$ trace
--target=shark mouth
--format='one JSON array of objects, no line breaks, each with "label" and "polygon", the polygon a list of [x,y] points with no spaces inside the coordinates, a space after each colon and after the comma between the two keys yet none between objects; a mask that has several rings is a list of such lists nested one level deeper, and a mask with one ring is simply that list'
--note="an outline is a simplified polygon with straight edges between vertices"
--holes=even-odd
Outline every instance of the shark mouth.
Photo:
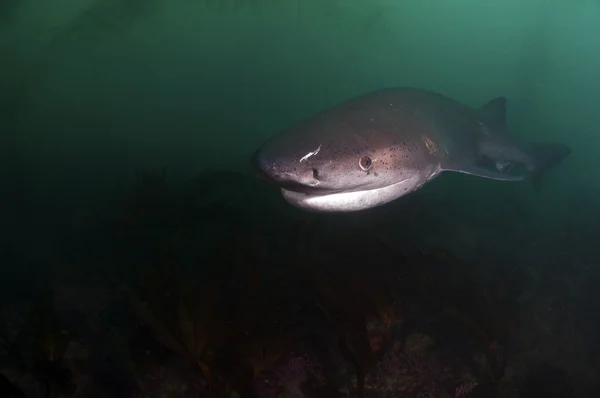
[{"label": "shark mouth", "polygon": [[308,185],[294,182],[278,182],[271,180],[272,183],[276,185],[283,191],[294,193],[300,193],[309,196],[324,196],[336,194],[351,193],[365,192],[378,190],[383,187],[377,186],[371,186],[363,184],[344,188],[332,188]]},{"label": "shark mouth", "polygon": [[307,196],[311,196],[315,197],[320,196],[324,196],[337,193],[346,192],[342,190],[333,190],[321,188],[310,187],[299,185],[295,186],[292,184],[289,185],[287,184],[285,185],[278,185],[282,192],[285,192],[299,194],[303,194]]},{"label": "shark mouth", "polygon": [[284,187],[279,188],[285,200],[292,205],[304,210],[314,212],[352,212],[372,208],[382,205],[412,192],[418,188],[420,180],[418,174],[411,178],[407,178],[390,185],[375,187],[358,187],[352,190],[335,190],[337,191],[312,189],[308,190],[304,189],[304,193],[296,190],[289,190]]},{"label": "shark mouth", "polygon": [[303,194],[307,196],[324,196],[338,193],[349,192],[348,190],[340,189],[322,188],[320,187],[308,186],[300,184],[290,183],[286,183],[284,184],[277,184],[282,191],[293,193],[298,193]]},{"label": "shark mouth", "polygon": [[287,193],[295,196],[300,194],[308,198],[314,198],[331,196],[335,195],[368,193],[369,192],[375,192],[381,189],[383,187],[364,188],[366,187],[355,187],[351,189],[339,189],[323,188],[291,183],[289,184],[277,184],[283,194]]},{"label": "shark mouth", "polygon": [[[278,187],[284,191],[296,193],[300,193],[312,196],[322,196],[330,194],[346,192],[352,191],[348,189],[336,189],[303,184],[298,182],[290,181],[278,181],[264,172],[259,172],[258,175],[259,178],[268,183],[274,185]],[[356,187],[356,190],[360,190],[360,187]]]}]

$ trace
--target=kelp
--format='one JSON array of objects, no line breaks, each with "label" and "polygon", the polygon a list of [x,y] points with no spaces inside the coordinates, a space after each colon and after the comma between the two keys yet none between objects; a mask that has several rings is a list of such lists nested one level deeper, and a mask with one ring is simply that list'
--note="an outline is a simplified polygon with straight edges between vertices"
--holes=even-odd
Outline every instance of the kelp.
[{"label": "kelp", "polygon": [[141,322],[150,329],[156,339],[167,348],[199,367],[207,381],[212,382],[212,363],[226,336],[224,322],[216,316],[216,308],[219,303],[220,297],[218,288],[214,286],[194,286],[189,283],[183,283],[178,277],[175,272],[174,266],[167,266],[167,274],[155,273],[155,279],[149,278],[151,282],[146,301],[127,286],[123,288],[133,310]]},{"label": "kelp", "polygon": [[326,317],[333,325],[336,332],[336,345],[341,355],[355,366],[357,381],[357,393],[359,397],[364,397],[365,383],[365,377],[374,367],[378,358],[381,353],[373,350],[370,343],[367,325],[367,317],[369,310],[367,300],[360,290],[358,284],[350,283],[348,279],[337,278],[334,282],[325,272],[318,270],[313,270],[314,280],[314,286],[321,296],[322,302],[316,305],[322,310]]},{"label": "kelp", "polygon": [[239,292],[233,325],[235,325],[235,348],[240,362],[252,369],[253,378],[257,377],[264,372],[272,369],[287,351],[291,344],[290,336],[286,334],[281,321],[278,317],[280,313],[274,299],[269,293],[269,281],[262,277],[261,268],[249,267],[243,274],[243,284]]},{"label": "kelp", "polygon": [[239,360],[248,366],[252,369],[252,377],[256,378],[267,370],[272,370],[275,366],[282,358],[289,347],[290,343],[282,334],[271,335],[266,334],[262,336],[249,336],[238,343]]},{"label": "kelp", "polygon": [[67,331],[63,330],[54,309],[51,291],[43,291],[35,300],[32,310],[23,327],[12,341],[5,339],[4,343],[7,357],[7,366],[21,373],[32,375],[44,391],[43,396],[47,398],[54,398],[73,391],[75,387],[72,381],[71,371],[65,365],[63,360],[65,352],[69,342],[69,336]]}]

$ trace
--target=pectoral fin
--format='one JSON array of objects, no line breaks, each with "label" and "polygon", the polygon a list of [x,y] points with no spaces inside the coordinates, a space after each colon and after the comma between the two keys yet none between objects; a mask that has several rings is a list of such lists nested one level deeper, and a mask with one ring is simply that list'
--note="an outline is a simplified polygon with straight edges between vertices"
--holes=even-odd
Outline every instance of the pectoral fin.
[{"label": "pectoral fin", "polygon": [[489,179],[503,181],[522,181],[526,179],[526,176],[511,175],[509,174],[487,169],[487,168],[475,165],[476,164],[462,164],[453,162],[449,162],[449,163],[442,166],[442,171],[449,171],[476,176]]}]

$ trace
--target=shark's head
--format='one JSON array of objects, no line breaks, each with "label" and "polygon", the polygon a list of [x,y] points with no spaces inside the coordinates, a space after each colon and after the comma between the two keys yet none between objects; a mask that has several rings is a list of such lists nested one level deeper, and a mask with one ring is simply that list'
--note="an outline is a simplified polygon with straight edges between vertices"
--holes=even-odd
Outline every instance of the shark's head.
[{"label": "shark's head", "polygon": [[346,212],[367,209],[389,202],[418,188],[438,171],[433,167],[422,167],[428,163],[422,157],[423,141],[400,140],[393,132],[373,126],[348,125],[328,122],[327,118],[317,118],[285,131],[268,141],[254,154],[253,163],[263,177],[279,186],[285,199],[291,204],[305,210],[317,212]]}]

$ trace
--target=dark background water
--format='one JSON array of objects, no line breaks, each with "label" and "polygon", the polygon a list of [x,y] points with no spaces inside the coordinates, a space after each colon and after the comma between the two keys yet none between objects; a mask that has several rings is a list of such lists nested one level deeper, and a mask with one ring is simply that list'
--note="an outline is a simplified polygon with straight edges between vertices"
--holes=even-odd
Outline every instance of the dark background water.
[{"label": "dark background water", "polygon": [[[410,258],[415,251],[437,254],[419,261],[431,265],[444,252],[470,265],[469,275],[486,285],[518,273],[520,325],[511,342],[511,381],[529,395],[541,394],[540,385],[564,376],[567,387],[559,396],[592,394],[598,370],[598,302],[598,232],[597,117],[600,5],[593,1],[373,1],[259,0],[237,1],[86,0],[61,2],[5,1],[0,8],[0,167],[0,283],[5,313],[28,313],[31,299],[46,287],[55,292],[54,305],[64,313],[83,302],[79,312],[107,317],[98,323],[123,325],[112,311],[121,294],[113,290],[163,258],[159,249],[180,238],[172,255],[183,270],[228,269],[204,279],[225,281],[233,292],[244,267],[255,268],[242,247],[264,245],[259,262],[267,274],[298,257],[291,244],[301,242],[315,258],[301,260],[313,266],[327,259],[336,275],[360,273],[392,255],[374,246],[374,240]],[[438,91],[475,107],[501,94],[508,98],[508,121],[514,134],[525,140],[560,141],[574,148],[571,156],[547,177],[538,191],[527,184],[505,184],[464,176],[443,176],[418,193],[383,208],[354,215],[311,217],[285,205],[275,189],[253,178],[248,159],[261,142],[287,125],[360,92],[391,86],[417,86]],[[213,261],[215,247],[237,254],[241,258]],[[428,270],[443,281],[453,269],[451,265]],[[139,172],[154,171],[155,180],[141,182]],[[436,288],[428,285],[419,294],[434,297]],[[349,257],[362,259],[343,268]],[[107,344],[103,336],[90,345]],[[416,308],[429,307],[416,299]]]}]

